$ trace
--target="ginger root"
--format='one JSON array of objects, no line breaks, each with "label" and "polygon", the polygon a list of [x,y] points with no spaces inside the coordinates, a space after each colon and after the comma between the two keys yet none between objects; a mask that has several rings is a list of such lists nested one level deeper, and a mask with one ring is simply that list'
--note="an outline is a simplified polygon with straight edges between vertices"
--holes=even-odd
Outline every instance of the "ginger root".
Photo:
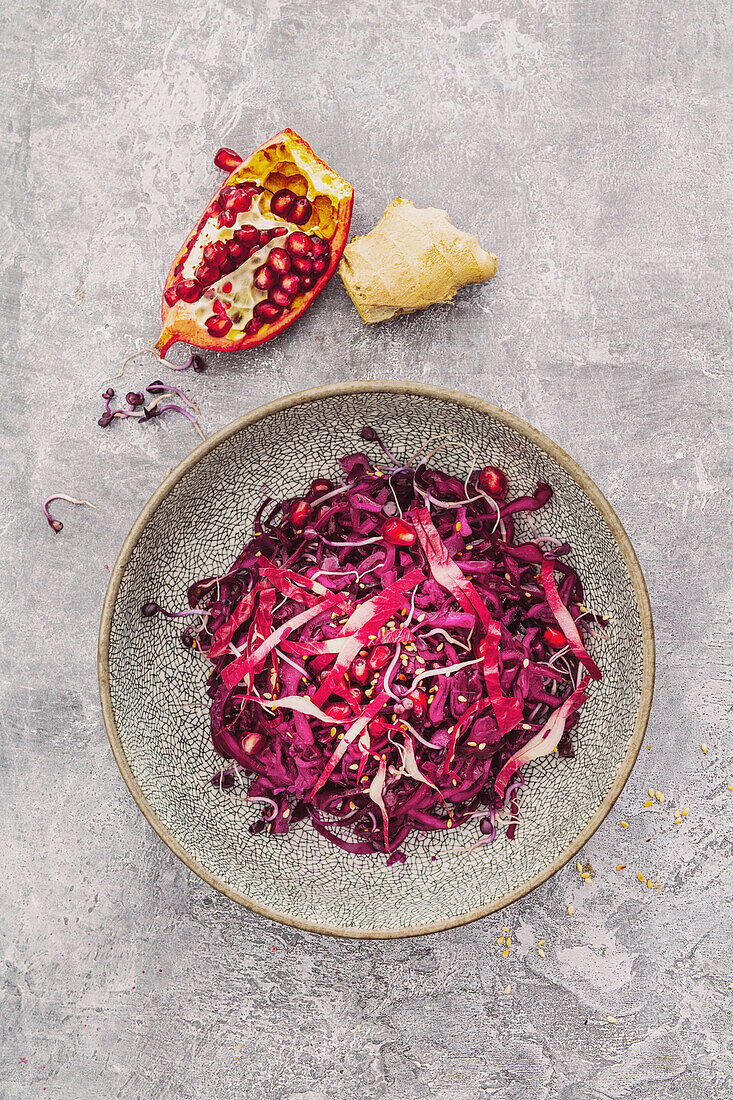
[{"label": "ginger root", "polygon": [[452,300],[460,286],[490,280],[497,272],[497,257],[483,250],[476,238],[453,227],[445,211],[432,208],[418,209],[411,202],[396,198],[387,208],[380,222],[366,236],[354,238],[345,248],[338,270],[346,290],[364,322],[370,324]]}]

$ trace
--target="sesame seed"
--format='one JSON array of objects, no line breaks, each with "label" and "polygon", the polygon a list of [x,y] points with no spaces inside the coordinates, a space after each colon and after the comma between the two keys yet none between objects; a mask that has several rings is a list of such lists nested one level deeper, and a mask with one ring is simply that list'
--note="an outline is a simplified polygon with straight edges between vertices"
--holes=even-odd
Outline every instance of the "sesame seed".
[{"label": "sesame seed", "polygon": [[486,743],[481,743],[478,747],[480,752],[486,748]]},{"label": "sesame seed", "polygon": [[505,959],[510,954],[510,950],[508,947],[504,949],[503,956]]},{"label": "sesame seed", "polygon": [[577,860],[576,865],[578,872],[582,872],[582,866],[579,860],[578,862]]},{"label": "sesame seed", "polygon": [[502,932],[507,933],[511,932],[510,931],[510,928],[507,926],[502,926]]},{"label": "sesame seed", "polygon": [[567,911],[569,915],[573,915],[574,911],[574,907],[571,903],[567,908]]},{"label": "sesame seed", "polygon": [[525,723],[522,724],[522,729],[526,730],[530,730],[532,725]]},{"label": "sesame seed", "polygon": [[543,938],[538,941],[538,945],[541,946],[545,944],[546,943],[546,939]]},{"label": "sesame seed", "polygon": [[648,793],[649,797],[654,797],[654,789],[650,787],[649,789],[648,787]]},{"label": "sesame seed", "polygon": [[689,812],[689,808],[685,808],[680,811],[680,816],[682,817],[686,816]]},{"label": "sesame seed", "polygon": [[620,823],[622,827],[627,828],[629,827],[628,822],[622,820]]},{"label": "sesame seed", "polygon": [[528,667],[530,662],[529,661],[526,657],[523,661],[523,668],[527,668]]},{"label": "sesame seed", "polygon": [[512,942],[512,940],[510,936],[507,936],[506,941],[507,946],[511,946]]},{"label": "sesame seed", "polygon": [[537,952],[540,957],[545,958],[546,954],[544,950],[540,947]]},{"label": "sesame seed", "polygon": [[644,876],[641,872],[637,872],[637,878],[642,884],[645,880]]},{"label": "sesame seed", "polygon": [[464,695],[460,695],[456,698],[461,702],[467,702],[467,697],[463,696]]},{"label": "sesame seed", "polygon": [[505,940],[505,936],[503,935],[497,939],[497,944],[502,945],[500,944],[504,944]]},{"label": "sesame seed", "polygon": [[665,801],[665,795],[660,791],[655,791],[655,796],[657,800],[657,801],[661,803]]},{"label": "sesame seed", "polygon": [[702,743],[701,745],[701,749],[703,753],[703,754],[707,754],[708,750],[708,747],[706,743]]},{"label": "sesame seed", "polygon": [[505,995],[509,995],[511,992],[511,984],[508,984],[504,989],[504,991],[503,991]]},{"label": "sesame seed", "polygon": [[619,1022],[617,1018],[613,1016],[609,1015],[606,1015],[606,1020],[611,1023],[617,1023]]},{"label": "sesame seed", "polygon": [[653,803],[651,799],[644,801],[643,805],[645,808],[648,807],[652,806]]},{"label": "sesame seed", "polygon": [[290,814],[291,812],[290,808],[286,807],[283,811],[282,815],[283,819],[287,818]]},{"label": "sesame seed", "polygon": [[581,878],[586,881],[590,879],[590,873],[586,871],[587,872],[581,872]]},{"label": "sesame seed", "polygon": [[624,864],[620,864],[615,868],[618,870],[622,870],[626,869],[626,865]]},{"label": "sesame seed", "polygon": [[466,743],[468,747],[477,747],[477,743],[475,742],[469,741]]}]

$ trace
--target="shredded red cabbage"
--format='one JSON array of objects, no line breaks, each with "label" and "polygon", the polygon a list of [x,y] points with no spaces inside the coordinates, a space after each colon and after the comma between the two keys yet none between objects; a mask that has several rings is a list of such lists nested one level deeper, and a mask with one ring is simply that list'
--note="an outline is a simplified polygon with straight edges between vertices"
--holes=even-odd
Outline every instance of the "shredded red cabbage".
[{"label": "shredded red cabbage", "polygon": [[389,863],[405,860],[400,846],[411,833],[455,828],[475,817],[482,844],[492,842],[501,823],[514,835],[522,765],[550,752],[573,757],[572,734],[590,677],[601,675],[580,638],[592,622],[605,621],[583,607],[583,584],[567,558],[569,545],[546,537],[517,542],[514,516],[541,508],[552,496],[550,485],[539,483],[534,494],[508,500],[506,475],[492,466],[461,479],[425,464],[400,465],[370,427],[362,437],[379,445],[379,462],[360,452],[343,457],[340,483],[318,479],[302,497],[264,501],[255,518],[254,535],[225,574],[199,580],[188,591],[190,609],[202,612],[200,623],[186,626],[183,643],[200,649],[210,660],[211,736],[216,751],[229,762],[211,780],[223,790],[243,780],[247,799],[263,808],[251,831],[286,834],[295,822],[307,819],[319,833],[349,853],[386,853]]}]

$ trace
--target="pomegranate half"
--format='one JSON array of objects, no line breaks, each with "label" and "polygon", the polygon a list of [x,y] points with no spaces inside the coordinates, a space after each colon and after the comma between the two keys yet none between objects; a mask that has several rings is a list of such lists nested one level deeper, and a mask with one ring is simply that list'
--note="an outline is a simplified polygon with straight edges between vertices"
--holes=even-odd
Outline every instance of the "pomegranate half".
[{"label": "pomegranate half", "polygon": [[162,356],[177,341],[206,349],[230,351],[253,347],[273,338],[296,320],[319,294],[336,269],[347,240],[353,205],[353,188],[316,155],[308,144],[294,131],[286,128],[255,151],[245,162],[229,149],[218,150],[214,164],[230,172],[178,253],[167,276],[162,301],[162,332],[155,346]]}]

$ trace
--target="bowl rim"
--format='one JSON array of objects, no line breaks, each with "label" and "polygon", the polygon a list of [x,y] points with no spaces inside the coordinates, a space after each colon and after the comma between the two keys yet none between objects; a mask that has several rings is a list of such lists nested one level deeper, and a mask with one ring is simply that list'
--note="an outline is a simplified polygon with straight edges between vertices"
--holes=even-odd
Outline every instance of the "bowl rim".
[{"label": "bowl rim", "polygon": [[[619,519],[607,499],[589,475],[556,443],[518,416],[480,398],[456,390],[421,383],[392,380],[359,380],[310,388],[282,396],[239,416],[201,443],[168,474],[143,507],[125,539],[111,573],[104,600],[99,631],[97,663],[101,707],[110,745],[123,779],[143,815],[161,839],[188,868],[216,890],[249,909],[274,921],[310,932],[354,939],[396,939],[433,933],[468,924],[514,903],[549,879],[577,854],[605,819],[625,786],[643,743],[653,696],[655,672],[655,639],[651,608],[647,588],[637,556]],[[112,706],[109,655],[111,625],[122,579],[133,551],[144,530],[159,505],[198,462],[236,433],[274,414],[290,408],[330,398],[362,393],[377,393],[414,395],[444,401],[483,413],[503,423],[547,453],[575,481],[599,511],[613,535],[627,569],[639,611],[642,634],[642,673],[641,692],[632,737],[617,775],[599,807],[575,839],[540,873],[491,903],[452,917],[406,928],[351,928],[304,919],[299,919],[262,904],[225,883],[192,856],[162,822],[140,788],[122,746]]]}]

